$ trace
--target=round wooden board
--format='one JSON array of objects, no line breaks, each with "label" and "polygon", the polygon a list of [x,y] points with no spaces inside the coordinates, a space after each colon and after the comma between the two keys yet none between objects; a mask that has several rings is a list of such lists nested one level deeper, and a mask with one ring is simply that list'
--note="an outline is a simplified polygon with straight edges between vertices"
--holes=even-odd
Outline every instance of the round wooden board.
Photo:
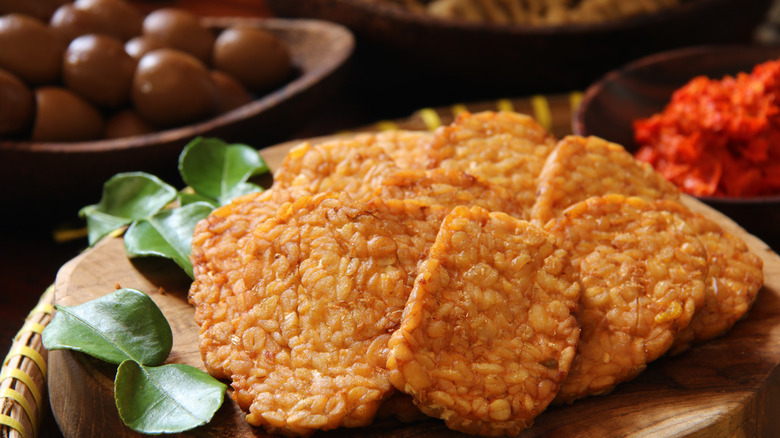
[{"label": "round wooden board", "polygon": [[[765,284],[751,312],[723,337],[698,346],[676,357],[659,359],[632,381],[622,384],[611,394],[582,400],[568,406],[552,407],[538,417],[533,427],[524,432],[523,437],[640,437],[675,436],[698,437],[780,436],[780,378],[780,258],[765,244],[716,211],[691,198],[686,198],[685,202],[745,240],[751,249],[764,259]],[[66,264],[58,274],[55,287],[55,303],[74,306],[108,293],[119,287],[138,289],[150,295],[171,323],[175,346],[167,362],[188,364],[203,369],[197,341],[198,328],[193,319],[194,309],[186,302],[190,279],[173,264],[161,259],[142,259],[131,261],[125,256],[122,239],[114,238],[104,241]],[[49,357],[49,390],[52,409],[62,433],[67,437],[97,436],[130,437],[142,436],[124,426],[118,417],[113,398],[113,368],[81,354],[64,351],[51,351]],[[440,437],[458,435],[445,427],[442,421],[430,420],[406,425],[392,420],[378,420],[368,428],[342,429],[321,433],[317,436]],[[243,414],[232,399],[227,398],[211,423],[182,435],[205,437],[227,436],[240,438],[266,436],[262,430],[247,425]],[[279,166],[291,143],[260,151],[271,167]]]}]

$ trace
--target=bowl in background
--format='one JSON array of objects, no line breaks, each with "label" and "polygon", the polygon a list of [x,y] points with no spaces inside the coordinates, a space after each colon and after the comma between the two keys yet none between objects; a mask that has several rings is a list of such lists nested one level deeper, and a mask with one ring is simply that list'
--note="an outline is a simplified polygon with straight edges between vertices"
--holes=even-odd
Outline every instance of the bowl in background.
[{"label": "bowl in background", "polygon": [[[376,66],[370,72],[387,85],[396,83],[426,91],[444,84],[443,94],[453,96],[449,102],[428,102],[423,105],[448,104],[458,100],[465,101],[560,91],[581,90],[606,72],[640,56],[686,45],[748,41],[759,23],[765,19],[772,0],[688,0],[678,6],[656,12],[595,24],[572,24],[553,26],[537,26],[484,23],[445,19],[414,12],[382,0],[265,0],[276,16],[320,18],[344,24],[355,33],[357,42],[356,59],[364,57]],[[465,97],[458,96],[472,90],[477,91]]]},{"label": "bowl in background", "polygon": [[[586,89],[580,105],[572,117],[572,131],[578,135],[594,135],[622,145],[630,152],[635,152],[638,148],[633,136],[633,121],[662,111],[675,91],[697,76],[703,75],[716,79],[742,72],[750,72],[756,64],[780,58],[780,46],[711,45],[686,48],[658,53],[637,60],[609,73]],[[780,195],[745,198],[703,197],[699,199],[730,217],[753,234],[759,237],[776,249],[780,249]]]},{"label": "bowl in background", "polygon": [[[197,136],[216,137],[229,142],[240,142],[258,148],[276,143],[302,125],[334,94],[341,84],[343,67],[354,50],[354,38],[349,30],[337,24],[316,20],[259,19],[254,18],[207,18],[203,21],[215,30],[239,23],[259,27],[273,33],[286,43],[290,51],[296,76],[279,88],[231,111],[202,122],[149,134],[117,139],[64,143],[52,143],[21,141],[0,141],[0,186],[4,187],[3,200],[7,211],[42,213],[74,217],[79,207],[99,201],[104,182],[116,173],[130,171],[144,171],[157,175],[173,185],[179,181],[177,170],[178,157],[184,145]],[[14,215],[6,213],[4,220]]]}]

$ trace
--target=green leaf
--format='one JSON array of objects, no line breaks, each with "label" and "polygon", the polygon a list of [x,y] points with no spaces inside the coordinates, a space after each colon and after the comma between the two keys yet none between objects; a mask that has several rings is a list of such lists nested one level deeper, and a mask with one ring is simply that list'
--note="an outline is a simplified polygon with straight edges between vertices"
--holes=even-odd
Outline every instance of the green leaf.
[{"label": "green leaf", "polygon": [[62,349],[70,349],[82,352],[110,363],[117,364],[130,359],[146,365],[157,365],[163,363],[171,351],[173,341],[171,328],[161,311],[148,295],[134,289],[120,289],[114,292],[78,306],[56,306],[58,311],[42,333],[44,346],[49,350]]},{"label": "green leaf", "polygon": [[112,231],[122,226],[130,224],[134,220],[147,217],[162,209],[166,205],[175,199],[177,192],[175,188],[167,184],[155,176],[142,172],[117,173],[104,184],[100,203],[83,207],[79,214],[87,219],[89,244],[92,245]]},{"label": "green leaf", "polygon": [[258,185],[251,183],[247,182],[243,182],[234,186],[225,198],[224,202],[221,204],[223,205],[236,198],[240,196],[261,191],[264,189]]},{"label": "green leaf", "polygon": [[218,139],[199,137],[190,142],[184,149],[179,158],[179,171],[184,181],[198,193],[218,201],[220,205],[224,205],[237,195],[248,193],[247,189],[254,191],[261,190],[259,186],[249,186],[243,185],[250,177],[270,171],[267,165],[255,149],[249,146],[240,144],[228,144]]},{"label": "green leaf", "polygon": [[180,206],[184,206],[190,204],[198,202],[205,202],[211,205],[215,208],[219,207],[218,201],[199,194],[195,193],[180,192],[178,196],[179,204]]},{"label": "green leaf", "polygon": [[193,277],[192,267],[189,259],[193,230],[198,221],[206,217],[214,209],[209,203],[197,202],[179,208],[164,210],[147,219],[142,219],[134,222],[126,232],[124,238],[125,249],[129,257],[146,256],[159,256],[171,259],[184,270],[189,276]]},{"label": "green leaf", "polygon": [[170,364],[158,367],[145,367],[133,361],[127,360],[119,366],[115,380],[115,399],[120,417],[126,425],[136,431],[149,434],[174,433],[194,428],[209,422],[223,401],[227,386],[206,373],[196,368],[181,364]]},{"label": "green leaf", "polygon": [[115,230],[131,223],[132,219],[114,216],[104,213],[98,209],[96,205],[91,205],[83,208],[79,214],[86,217],[87,225],[89,246],[93,245],[108,234]]}]

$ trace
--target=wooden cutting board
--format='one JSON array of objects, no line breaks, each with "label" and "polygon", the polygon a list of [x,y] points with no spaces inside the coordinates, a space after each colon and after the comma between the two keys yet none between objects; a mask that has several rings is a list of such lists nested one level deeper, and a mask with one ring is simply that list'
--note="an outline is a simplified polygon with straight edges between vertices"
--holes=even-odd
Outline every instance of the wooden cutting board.
[{"label": "wooden cutting board", "polygon": [[[753,251],[764,259],[765,284],[751,312],[723,337],[698,346],[675,358],[663,358],[653,363],[637,378],[621,385],[610,395],[588,398],[567,406],[552,407],[538,417],[533,427],[524,432],[523,437],[656,437],[660,436],[721,437],[780,436],[780,329],[780,258],[761,241],[747,233],[726,217],[692,198],[686,198],[686,203],[744,239]],[[193,319],[194,309],[186,302],[190,279],[174,264],[162,259],[141,259],[131,262],[126,256],[121,238],[104,241],[66,264],[56,279],[55,302],[64,305],[76,305],[109,293],[119,287],[139,289],[150,295],[162,310],[173,328],[174,344],[168,363],[184,363],[203,369],[197,342],[198,329]],[[113,368],[81,354],[64,351],[51,351],[49,357],[49,387],[51,408],[65,437],[110,436],[117,438],[142,436],[125,427],[118,417],[113,399]],[[385,419],[365,428],[335,430],[317,436],[428,437],[458,436],[435,419],[409,424]],[[243,438],[267,435],[260,429],[249,426],[244,420],[244,415],[231,399],[227,398],[211,423],[180,436],[216,437],[221,436]],[[279,165],[290,144],[261,151],[272,168]]]}]

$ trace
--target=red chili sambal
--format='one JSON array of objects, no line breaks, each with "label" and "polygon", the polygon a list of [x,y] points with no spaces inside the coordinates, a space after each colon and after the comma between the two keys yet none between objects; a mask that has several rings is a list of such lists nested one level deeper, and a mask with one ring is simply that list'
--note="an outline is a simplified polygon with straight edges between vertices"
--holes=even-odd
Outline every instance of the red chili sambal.
[{"label": "red chili sambal", "polygon": [[743,197],[780,194],[780,59],[757,65],[750,74],[743,72],[717,81],[700,75],[674,93],[671,100],[661,113],[634,122],[634,137],[640,148],[636,154],[638,159],[649,163],[684,192],[698,196]]}]

